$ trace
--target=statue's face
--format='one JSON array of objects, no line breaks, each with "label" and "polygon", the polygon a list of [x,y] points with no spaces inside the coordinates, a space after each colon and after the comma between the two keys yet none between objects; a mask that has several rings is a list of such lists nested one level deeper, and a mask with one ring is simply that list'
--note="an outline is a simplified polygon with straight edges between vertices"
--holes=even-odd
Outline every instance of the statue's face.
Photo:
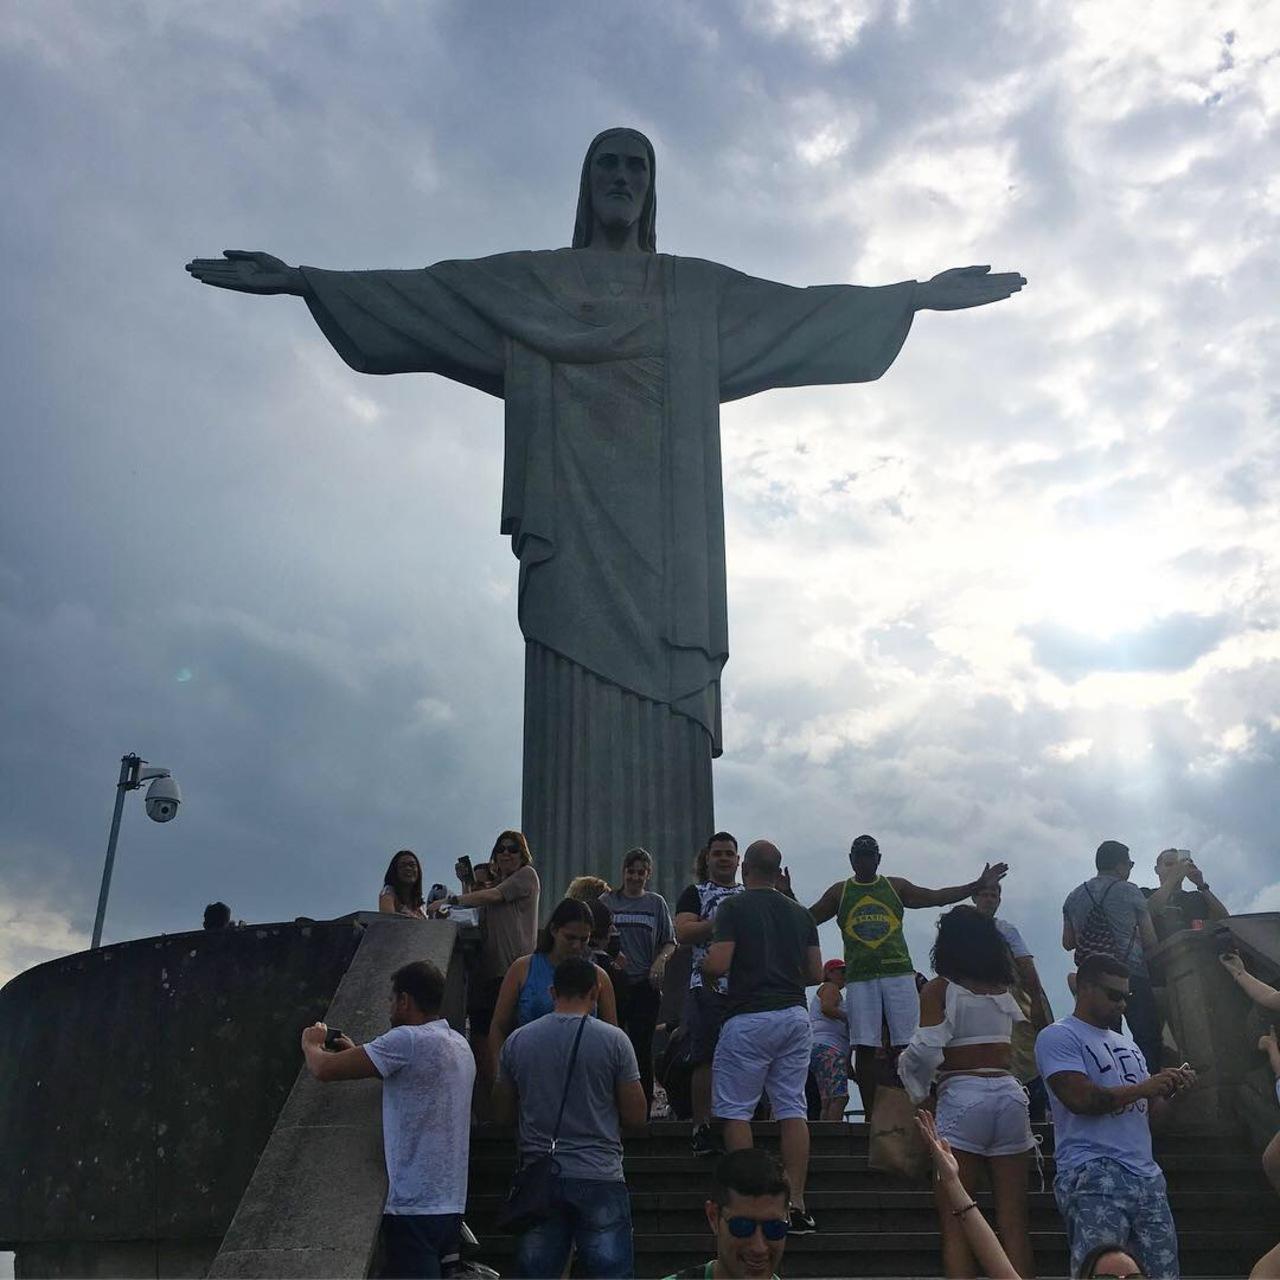
[{"label": "statue's face", "polygon": [[590,169],[590,186],[593,216],[598,225],[612,229],[625,229],[639,222],[652,179],[646,147],[640,140],[624,134],[608,136],[598,146],[593,154]]}]

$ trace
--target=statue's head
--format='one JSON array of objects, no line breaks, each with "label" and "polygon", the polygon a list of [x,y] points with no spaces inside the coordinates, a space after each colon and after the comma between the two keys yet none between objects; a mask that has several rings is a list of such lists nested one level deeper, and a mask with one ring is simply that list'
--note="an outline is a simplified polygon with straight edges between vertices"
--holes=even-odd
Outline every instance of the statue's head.
[{"label": "statue's head", "polygon": [[598,227],[623,230],[636,225],[639,249],[648,252],[656,251],[656,179],[654,150],[649,140],[640,132],[626,128],[613,128],[600,133],[590,144],[583,162],[572,246],[576,248],[589,247]]}]

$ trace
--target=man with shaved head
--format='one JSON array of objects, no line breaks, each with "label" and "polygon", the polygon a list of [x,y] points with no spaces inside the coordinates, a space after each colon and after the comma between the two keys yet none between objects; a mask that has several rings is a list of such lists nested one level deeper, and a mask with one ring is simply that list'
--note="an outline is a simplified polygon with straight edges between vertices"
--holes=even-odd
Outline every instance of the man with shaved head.
[{"label": "man with shaved head", "polygon": [[760,839],[747,847],[741,865],[744,892],[722,901],[716,914],[711,947],[701,966],[704,976],[713,979],[728,973],[726,1018],[715,1053],[712,1072],[712,1114],[723,1123],[724,1148],[731,1152],[753,1146],[750,1122],[764,1093],[780,1128],[782,1159],[792,1188],[791,1233],[815,1232],[816,1224],[804,1205],[809,1143],[805,1088],[811,1051],[812,1033],[805,998],[806,987],[822,981],[822,961],[816,925],[810,913],[776,888],[783,871],[781,854],[774,844]]}]

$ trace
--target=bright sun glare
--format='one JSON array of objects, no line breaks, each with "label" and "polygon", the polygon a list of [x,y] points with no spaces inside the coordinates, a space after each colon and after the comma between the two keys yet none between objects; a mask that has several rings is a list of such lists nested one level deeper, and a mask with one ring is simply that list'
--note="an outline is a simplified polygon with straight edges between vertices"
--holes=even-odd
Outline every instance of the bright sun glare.
[{"label": "bright sun glare", "polygon": [[1081,633],[1102,639],[1139,629],[1170,610],[1170,602],[1177,599],[1174,588],[1161,571],[1168,552],[1145,544],[1143,540],[1117,531],[1090,531],[1080,534],[1058,536],[1031,548],[1028,564],[1029,582],[1026,612],[1030,619],[1051,621]]}]

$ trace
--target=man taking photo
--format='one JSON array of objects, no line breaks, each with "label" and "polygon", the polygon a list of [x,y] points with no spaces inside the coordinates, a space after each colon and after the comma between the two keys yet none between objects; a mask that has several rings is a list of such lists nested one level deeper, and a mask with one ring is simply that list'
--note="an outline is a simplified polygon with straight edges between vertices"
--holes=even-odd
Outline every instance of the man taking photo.
[{"label": "man taking photo", "polygon": [[476,1071],[466,1039],[450,1028],[441,1011],[446,979],[434,965],[418,960],[393,973],[390,1011],[392,1030],[359,1047],[342,1034],[332,1040],[332,1051],[325,1048],[328,1027],[318,1022],[302,1032],[302,1048],[309,1073],[323,1083],[381,1077],[383,1138],[388,1184],[382,1227],[386,1258],[382,1275],[390,1277],[440,1277],[440,1259],[457,1253],[467,1193],[471,1103]]},{"label": "man taking photo", "polygon": [[1124,962],[1096,952],[1083,958],[1078,969],[1075,1010],[1039,1033],[1035,1057],[1049,1090],[1055,1136],[1055,1198],[1066,1225],[1074,1275],[1089,1252],[1102,1244],[1122,1245],[1138,1259],[1146,1276],[1178,1277],[1178,1245],[1163,1173],[1152,1155],[1151,1122],[1168,1100],[1196,1083],[1191,1068],[1168,1068],[1150,1076],[1144,1056],[1134,1041],[1116,1029],[1130,992],[1130,973]]}]

